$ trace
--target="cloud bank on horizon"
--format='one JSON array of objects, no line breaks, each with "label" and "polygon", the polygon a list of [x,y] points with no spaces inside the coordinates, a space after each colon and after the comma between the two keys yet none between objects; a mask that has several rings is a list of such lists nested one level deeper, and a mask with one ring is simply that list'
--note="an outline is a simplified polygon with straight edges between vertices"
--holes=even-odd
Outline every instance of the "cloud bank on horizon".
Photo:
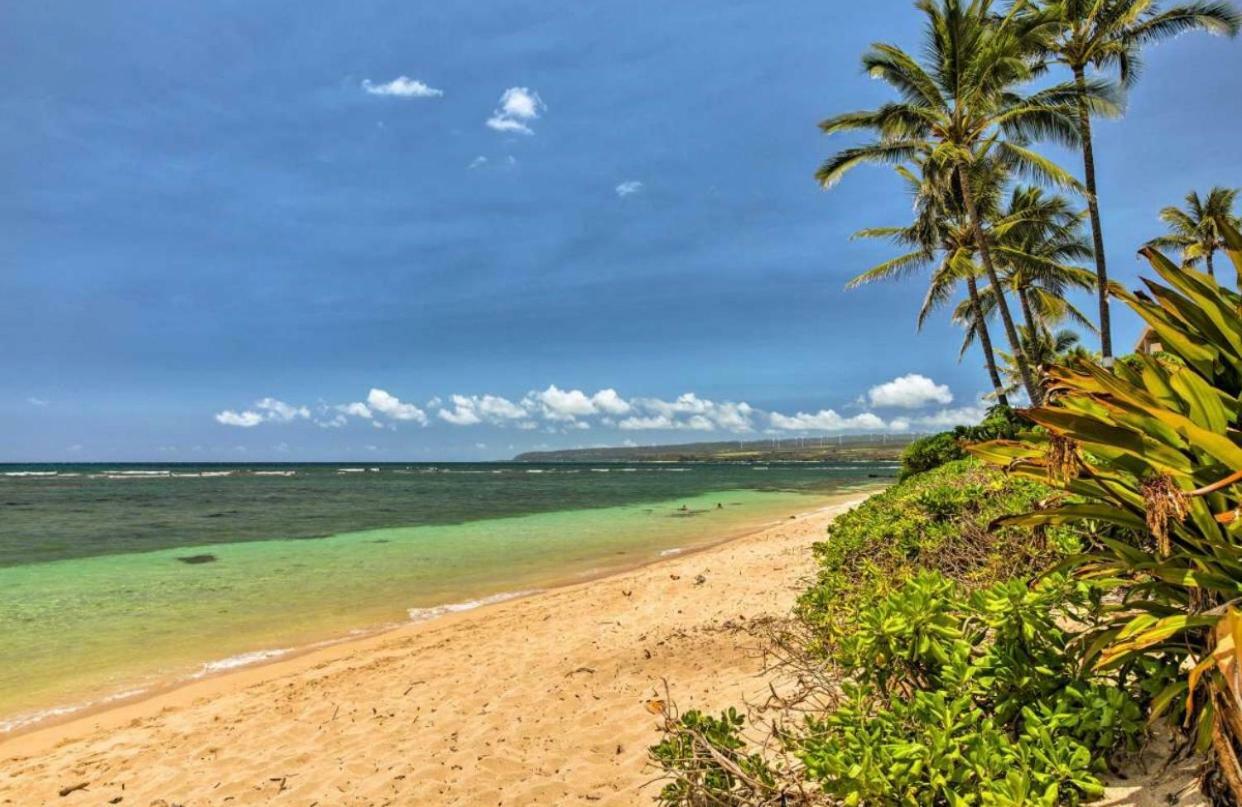
[{"label": "cloud bank on horizon", "polygon": [[919,374],[908,374],[871,388],[859,401],[875,409],[900,409],[905,413],[887,418],[871,410],[846,415],[829,408],[791,414],[763,410],[743,401],[714,401],[689,391],[671,400],[652,397],[625,397],[610,387],[592,393],[550,385],[546,389],[530,391],[517,400],[494,394],[452,394],[446,399],[435,397],[420,406],[379,388],[371,388],[364,400],[336,404],[296,405],[268,397],[240,410],[224,409],[213,416],[220,425],[248,429],[263,425],[309,421],[322,428],[340,428],[364,422],[377,429],[394,429],[403,422],[425,427],[438,423],[453,427],[486,426],[562,434],[597,429],[631,432],[713,432],[729,434],[784,433],[904,432],[978,423],[987,411],[983,404],[947,408],[955,399],[949,388]]}]

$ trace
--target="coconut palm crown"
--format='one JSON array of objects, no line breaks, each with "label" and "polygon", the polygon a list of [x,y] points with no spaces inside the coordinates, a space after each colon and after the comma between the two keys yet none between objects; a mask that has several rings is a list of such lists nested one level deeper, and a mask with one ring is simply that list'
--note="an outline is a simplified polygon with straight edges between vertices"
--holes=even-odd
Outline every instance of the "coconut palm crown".
[{"label": "coconut palm crown", "polygon": [[[1087,69],[1116,71],[1123,86],[1132,86],[1140,71],[1139,53],[1143,45],[1196,29],[1231,36],[1237,33],[1241,18],[1232,6],[1225,2],[1200,2],[1182,3],[1166,9],[1151,0],[1050,0],[1039,5],[1034,13],[1041,19],[1039,49],[1045,59],[1070,69],[1077,89],[1076,112],[1095,255],[1101,348],[1106,366],[1112,362],[1111,327],[1108,297],[1108,277],[1099,209],[1091,125],[1093,88],[1086,74]],[[1026,8],[1027,4],[1019,0],[1014,8]]]},{"label": "coconut palm crown", "polygon": [[[886,81],[900,98],[873,110],[846,113],[823,121],[819,128],[827,134],[861,130],[874,134],[873,141],[841,150],[823,163],[815,177],[825,187],[832,187],[846,172],[863,163],[899,164],[919,160],[941,172],[960,192],[969,223],[976,232],[980,262],[997,297],[998,311],[1028,395],[1038,403],[1040,394],[1004,296],[1001,281],[985,238],[969,169],[989,157],[1015,172],[1057,186],[1079,189],[1078,180],[1028,146],[1031,139],[1050,139],[1077,146],[1080,132],[1073,117],[1078,90],[1073,83],[1057,84],[1026,96],[1017,91],[1039,71],[1029,56],[1042,24],[1035,15],[997,13],[989,0],[923,0],[916,5],[928,17],[922,60],[893,45],[878,42],[864,55],[863,64],[872,77]],[[1107,82],[1087,82],[1091,108],[1116,109]]]},{"label": "coconut palm crown", "polygon": [[1175,248],[1181,251],[1183,266],[1196,266],[1203,260],[1208,274],[1214,277],[1214,254],[1226,247],[1222,223],[1231,224],[1235,229],[1242,225],[1234,211],[1239,190],[1219,187],[1214,187],[1203,197],[1192,190],[1185,198],[1185,209],[1170,206],[1161,210],[1160,217],[1168,226],[1170,233],[1152,240],[1149,245],[1159,248]]}]

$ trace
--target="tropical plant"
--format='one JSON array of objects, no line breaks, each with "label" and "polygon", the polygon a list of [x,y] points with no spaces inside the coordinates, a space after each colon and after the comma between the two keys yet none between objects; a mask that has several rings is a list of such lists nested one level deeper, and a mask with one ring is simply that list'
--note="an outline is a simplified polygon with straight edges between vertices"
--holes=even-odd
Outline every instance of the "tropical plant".
[{"label": "tropical plant", "polygon": [[[862,163],[901,164],[919,160],[960,195],[968,223],[974,231],[981,266],[994,291],[1009,345],[1018,361],[1025,388],[1033,400],[1039,399],[1031,364],[1023,357],[1017,329],[1004,296],[1002,283],[986,238],[973,169],[990,158],[1010,169],[1064,187],[1080,188],[1078,180],[1027,146],[1031,138],[1051,138],[1070,145],[1078,144],[1079,128],[1072,117],[1079,90],[1072,84],[1055,85],[1026,96],[1016,90],[1036,75],[1029,58],[1036,25],[1024,14],[998,15],[990,0],[921,0],[916,6],[926,15],[928,24],[922,62],[895,45],[877,43],[862,58],[868,73],[888,83],[901,98],[877,109],[841,114],[819,124],[825,134],[865,130],[877,136],[872,142],[844,149],[824,162],[815,176],[822,186],[831,187],[849,170]],[[1113,109],[1106,83],[1087,83],[1090,107]]]},{"label": "tropical plant", "polygon": [[1091,257],[1092,249],[1081,233],[1082,214],[1074,210],[1066,197],[1046,193],[1038,187],[1014,186],[1008,203],[995,226],[997,262],[1004,272],[1006,284],[1019,302],[1026,328],[1033,333],[1070,319],[1082,326],[1093,329],[1089,320],[1065,299],[1071,289],[1089,289],[1093,284],[1092,274],[1070,262]]},{"label": "tropical plant", "polygon": [[1123,86],[1131,86],[1139,74],[1139,51],[1143,45],[1171,37],[1190,30],[1198,30],[1235,35],[1239,26],[1239,16],[1229,3],[1223,2],[1189,2],[1163,10],[1153,0],[1049,0],[1040,5],[1036,16],[1043,20],[1037,47],[1047,60],[1064,65],[1072,72],[1075,87],[1076,117],[1082,153],[1096,268],[1101,350],[1106,366],[1111,366],[1113,357],[1107,269],[1099,206],[1091,116],[1102,110],[1093,100],[1099,91],[1087,76],[1087,68],[1116,70]]},{"label": "tropical plant", "polygon": [[1205,197],[1200,197],[1197,192],[1192,191],[1185,196],[1186,206],[1184,210],[1171,206],[1161,209],[1160,218],[1169,226],[1169,234],[1150,240],[1149,245],[1159,248],[1175,248],[1181,251],[1183,266],[1197,266],[1201,260],[1205,263],[1208,274],[1214,277],[1214,256],[1217,251],[1226,248],[1220,224],[1225,221],[1237,228],[1242,225],[1233,211],[1239,190],[1216,186],[1212,188]]},{"label": "tropical plant", "polygon": [[[1054,349],[1058,336],[1051,333],[1054,327],[1068,320],[1092,331],[1095,326],[1065,297],[1071,289],[1089,289],[1095,284],[1090,272],[1067,262],[1076,258],[1088,257],[1091,252],[1080,231],[1081,215],[1075,212],[1064,197],[1046,194],[1038,188],[1015,185],[1005,208],[990,215],[991,222],[988,232],[998,264],[1002,268],[1004,285],[1019,303],[1023,318],[1019,331],[1023,352],[1035,367],[1043,366],[1058,351]],[[963,326],[965,333],[960,355],[964,355],[997,309],[994,290],[983,289],[975,301],[963,301],[954,309],[953,320]],[[946,272],[936,272],[925,309],[945,302],[949,295],[943,287]],[[1010,353],[1006,358],[1005,375],[1009,376],[1004,392],[1015,390],[1021,377],[1007,371],[1018,369]]]},{"label": "tropical plant", "polygon": [[846,676],[844,704],[822,716],[808,719],[806,734],[795,741],[808,778],[818,783],[835,803],[910,805],[1026,804],[1039,805],[1075,804],[1104,792],[1097,776],[1110,752],[1133,745],[1143,730],[1141,704],[1114,678],[1084,675],[1062,624],[1077,617],[1090,601],[1089,588],[1052,575],[1031,586],[1020,580],[1000,583],[966,596],[960,586],[938,574],[928,572],[914,576],[892,592],[859,608],[856,630],[842,644],[836,658]]},{"label": "tropical plant", "polygon": [[[1087,359],[1049,369],[1048,403],[1023,413],[1043,428],[1044,434],[971,446],[971,452],[1020,476],[1052,481],[1073,497],[1057,506],[1000,521],[1009,526],[1079,525],[1094,550],[1075,561],[1080,576],[1116,582],[1120,591],[1102,626],[1087,633],[1088,659],[1100,670],[1163,670],[1161,681],[1171,679],[1153,698],[1153,711],[1182,713],[1201,749],[1212,747],[1219,771],[1235,801],[1242,800],[1242,768],[1238,755],[1242,733],[1242,613],[1238,609],[1242,581],[1242,295],[1221,287],[1210,275],[1179,267],[1150,245],[1140,250],[1164,283],[1146,280],[1147,292],[1118,295],[1156,332],[1167,354],[1136,356],[1117,365],[1115,374]],[[1231,261],[1242,270],[1242,234],[1226,223],[1221,229]]]},{"label": "tropical plant", "polygon": [[899,479],[904,480],[915,475],[929,471],[956,460],[964,459],[967,455],[963,447],[963,443],[1000,439],[1013,439],[1032,425],[1020,418],[1007,405],[996,405],[989,410],[981,423],[974,426],[958,426],[951,430],[919,438],[908,444],[902,453]]},{"label": "tropical plant", "polygon": [[[924,162],[917,174],[905,166],[899,166],[896,171],[906,182],[914,196],[916,217],[912,224],[902,227],[885,227],[864,229],[855,234],[856,238],[886,238],[909,251],[869,269],[851,280],[847,289],[882,280],[901,279],[918,269],[932,266],[932,281],[917,320],[917,326],[920,331],[931,313],[961,281],[967,288],[967,297],[963,305],[970,309],[972,322],[970,343],[977,337],[998,403],[1008,405],[986,318],[983,314],[978,278],[980,271],[976,260],[975,233],[966,216],[960,193],[956,193]],[[975,167],[976,183],[983,190],[986,200],[994,197],[1004,172],[992,161]]]},{"label": "tropical plant", "polygon": [[[1061,329],[1054,331],[1041,327],[1033,331],[1023,326],[1020,330],[1020,336],[1027,354],[1038,366],[1043,367],[1066,362],[1075,357],[1084,357],[1088,355],[1081,345],[1081,339],[1077,333],[1069,329]],[[1002,352],[1002,372],[1008,383],[1007,389],[1014,389],[1020,384],[1020,378],[1012,356]],[[1048,379],[1043,379],[1040,383],[1046,387]]]}]

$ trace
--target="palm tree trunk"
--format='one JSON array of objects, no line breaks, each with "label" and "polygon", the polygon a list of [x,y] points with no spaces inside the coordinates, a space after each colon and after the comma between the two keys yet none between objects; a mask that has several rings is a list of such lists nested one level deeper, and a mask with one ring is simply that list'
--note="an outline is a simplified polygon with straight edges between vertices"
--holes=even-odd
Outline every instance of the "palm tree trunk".
[{"label": "palm tree trunk", "polygon": [[1211,277],[1215,278],[1214,269],[1213,254],[1214,250],[1208,250],[1206,253],[1206,265],[1208,273]]},{"label": "palm tree trunk", "polygon": [[1077,90],[1080,137],[1082,142],[1085,182],[1088,191],[1087,200],[1093,238],[1093,245],[1096,268],[1099,311],[1099,327],[1103,362],[1106,367],[1111,367],[1113,363],[1111,335],[1111,320],[1108,295],[1108,278],[1101,223],[1099,213],[1090,116],[1087,104],[1087,94],[1084,67],[1075,65],[1073,69]]},{"label": "palm tree trunk", "polygon": [[1028,294],[1028,288],[1022,287],[1017,292],[1020,302],[1025,324],[1028,330],[1028,337],[1034,339],[1037,333],[1036,326],[1036,322],[1033,313],[1033,309]]},{"label": "palm tree trunk", "polygon": [[967,285],[971,307],[975,320],[976,333],[985,356],[985,363],[993,386],[997,401],[1001,405],[1008,407],[1009,403],[1001,379],[996,362],[995,355],[985,317],[980,303],[976,279],[973,275],[967,275]]},{"label": "palm tree trunk", "polygon": [[1039,405],[1042,400],[1032,374],[1030,365],[1012,318],[1001,282],[995,268],[970,187],[970,181],[959,168],[958,176],[963,198],[982,262],[996,298],[996,305],[1001,317],[1009,343],[1025,389],[1033,405]]}]

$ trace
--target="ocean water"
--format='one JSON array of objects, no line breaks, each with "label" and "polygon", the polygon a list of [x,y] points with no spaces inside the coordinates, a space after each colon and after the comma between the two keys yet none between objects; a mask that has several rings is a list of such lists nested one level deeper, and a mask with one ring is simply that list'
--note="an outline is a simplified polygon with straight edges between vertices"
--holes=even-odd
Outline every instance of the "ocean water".
[{"label": "ocean water", "polygon": [[655,560],[823,505],[829,496],[890,482],[895,470],[891,464],[769,464],[531,465],[526,464],[207,466],[0,466],[0,732],[11,732],[88,705],[287,654],[297,649],[412,620],[421,620]]}]

